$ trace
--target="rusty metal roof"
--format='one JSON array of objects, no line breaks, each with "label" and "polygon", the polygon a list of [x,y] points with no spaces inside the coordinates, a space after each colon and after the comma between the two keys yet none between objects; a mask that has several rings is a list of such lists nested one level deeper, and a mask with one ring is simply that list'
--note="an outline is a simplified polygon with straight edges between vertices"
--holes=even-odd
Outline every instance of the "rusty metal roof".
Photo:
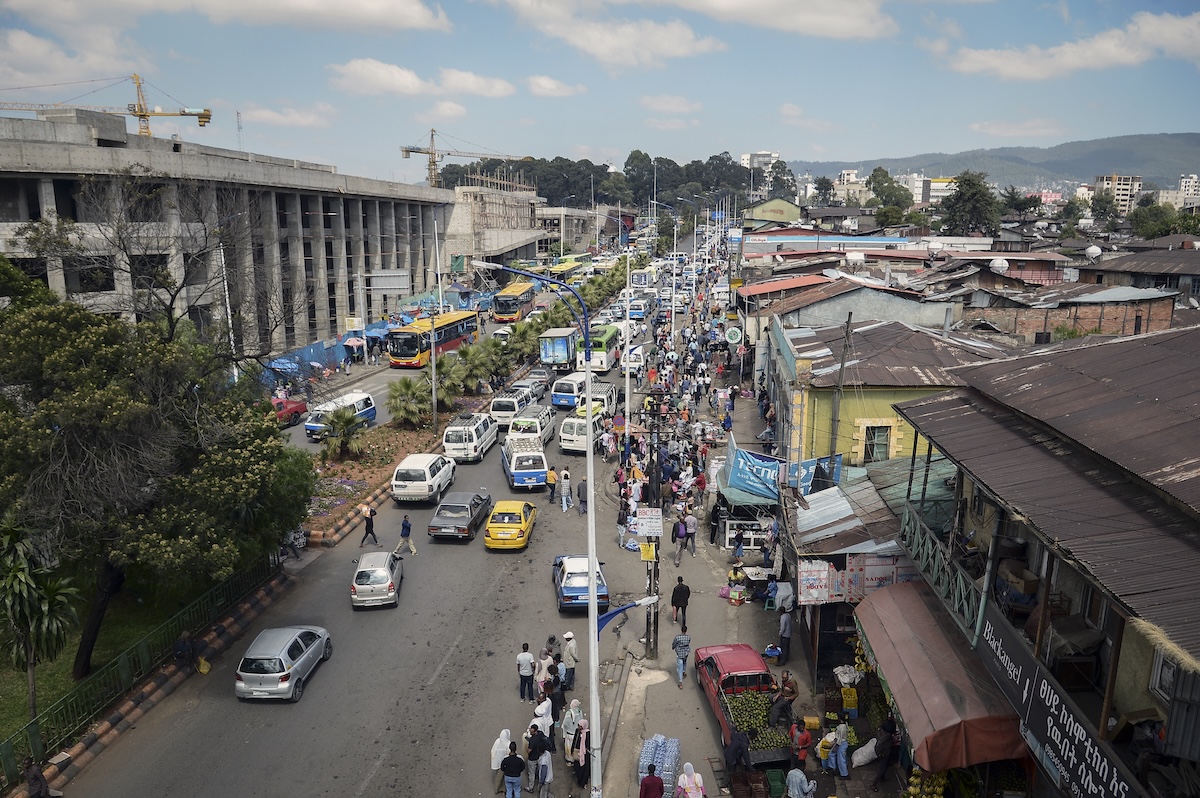
[{"label": "rusty metal roof", "polygon": [[1137,288],[1130,286],[1117,286],[1089,283],[1070,282],[1036,287],[1026,291],[1013,291],[980,287],[978,290],[1015,303],[1036,308],[1056,308],[1064,305],[1122,303],[1149,301],[1176,296],[1180,291],[1151,288]]},{"label": "rusty metal roof", "polygon": [[975,367],[957,369],[955,373],[967,385],[1029,417],[1039,421],[1192,508],[1200,518],[1200,368],[1200,326],[1146,335],[1113,339],[1090,346],[1031,355]]},{"label": "rusty metal roof", "polygon": [[[1156,626],[1192,657],[1200,660],[1200,626],[1195,615],[1200,603],[1200,586],[1194,576],[1200,572],[1200,531],[1194,518],[1185,515],[1153,491],[1137,482],[1133,475],[1095,455],[1086,446],[1056,436],[1053,431],[970,388],[959,388],[895,406],[941,452],[956,462],[1013,511],[1021,515],[1066,558],[1088,573],[1139,617]],[[1063,404],[1073,409],[1062,411],[1069,426],[1074,414],[1088,417],[1083,426],[1104,429],[1128,443],[1135,437],[1120,422],[1090,411],[1087,397],[1067,390]],[[1195,458],[1195,424],[1175,429],[1178,449],[1187,444],[1187,461]],[[1024,385],[1040,394],[1058,392],[1039,388],[1040,381]],[[1129,366],[1113,362],[1117,375]],[[1104,385],[1095,388],[1103,401]]]},{"label": "rusty metal roof", "polygon": [[779,292],[783,292],[829,282],[830,278],[820,275],[802,275],[787,277],[776,277],[740,286],[736,289],[738,294],[744,298],[753,297]]},{"label": "rusty metal roof", "polygon": [[[853,323],[845,376],[845,387],[946,387],[964,384],[958,376],[946,369],[1006,357],[1008,352],[987,341],[956,332],[947,337],[935,332],[897,321],[882,322],[865,321]],[[810,357],[812,361],[812,385],[816,387],[836,387],[845,329],[841,325],[811,329],[811,337],[804,331],[789,331],[788,339],[797,357]]]},{"label": "rusty metal roof", "polygon": [[1154,275],[1183,274],[1193,275],[1200,274],[1200,249],[1155,249],[1142,252],[1106,259],[1087,267],[1089,270],[1105,272],[1154,274]]}]

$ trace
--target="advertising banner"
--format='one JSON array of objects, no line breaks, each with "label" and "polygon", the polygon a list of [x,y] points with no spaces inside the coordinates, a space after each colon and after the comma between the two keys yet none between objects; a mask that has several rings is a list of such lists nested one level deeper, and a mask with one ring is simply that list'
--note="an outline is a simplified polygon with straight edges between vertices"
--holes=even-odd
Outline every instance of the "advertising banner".
[{"label": "advertising banner", "polygon": [[735,449],[726,464],[728,477],[727,483],[730,487],[742,490],[757,496],[778,501],[780,497],[778,483],[781,459],[740,449]]}]

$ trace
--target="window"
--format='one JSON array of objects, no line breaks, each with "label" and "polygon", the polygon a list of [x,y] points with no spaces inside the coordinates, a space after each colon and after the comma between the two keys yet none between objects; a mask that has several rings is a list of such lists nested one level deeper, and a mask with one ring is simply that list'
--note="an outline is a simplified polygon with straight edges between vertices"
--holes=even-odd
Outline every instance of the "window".
[{"label": "window", "polygon": [[889,458],[889,443],[891,427],[883,426],[866,427],[864,443],[864,464],[886,460]]},{"label": "window", "polygon": [[1155,654],[1154,662],[1151,673],[1150,690],[1166,702],[1170,703],[1173,699],[1174,685],[1178,665],[1159,648]]}]

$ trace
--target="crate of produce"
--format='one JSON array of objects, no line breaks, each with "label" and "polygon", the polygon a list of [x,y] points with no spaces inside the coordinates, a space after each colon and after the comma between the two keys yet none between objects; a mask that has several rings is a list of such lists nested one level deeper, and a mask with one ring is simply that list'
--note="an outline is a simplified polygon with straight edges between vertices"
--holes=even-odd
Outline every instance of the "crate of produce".
[{"label": "crate of produce", "polygon": [[841,693],[843,709],[858,709],[858,691],[853,687],[842,687]]}]

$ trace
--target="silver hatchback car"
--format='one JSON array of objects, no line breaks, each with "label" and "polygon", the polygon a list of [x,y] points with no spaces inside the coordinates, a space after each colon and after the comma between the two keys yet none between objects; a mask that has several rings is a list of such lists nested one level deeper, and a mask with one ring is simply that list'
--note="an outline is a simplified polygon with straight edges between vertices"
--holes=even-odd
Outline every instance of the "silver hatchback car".
[{"label": "silver hatchback car", "polygon": [[325,628],[314,626],[293,626],[267,629],[261,632],[247,650],[236,670],[235,694],[238,699],[285,699],[295,703],[301,699],[305,684],[319,663],[329,659],[332,654],[332,645],[329,633]]},{"label": "silver hatchback car", "polygon": [[356,562],[356,568],[350,587],[351,607],[356,610],[361,607],[383,605],[399,606],[399,590],[403,577],[403,560],[398,550],[391,552],[369,552],[360,556]]}]

